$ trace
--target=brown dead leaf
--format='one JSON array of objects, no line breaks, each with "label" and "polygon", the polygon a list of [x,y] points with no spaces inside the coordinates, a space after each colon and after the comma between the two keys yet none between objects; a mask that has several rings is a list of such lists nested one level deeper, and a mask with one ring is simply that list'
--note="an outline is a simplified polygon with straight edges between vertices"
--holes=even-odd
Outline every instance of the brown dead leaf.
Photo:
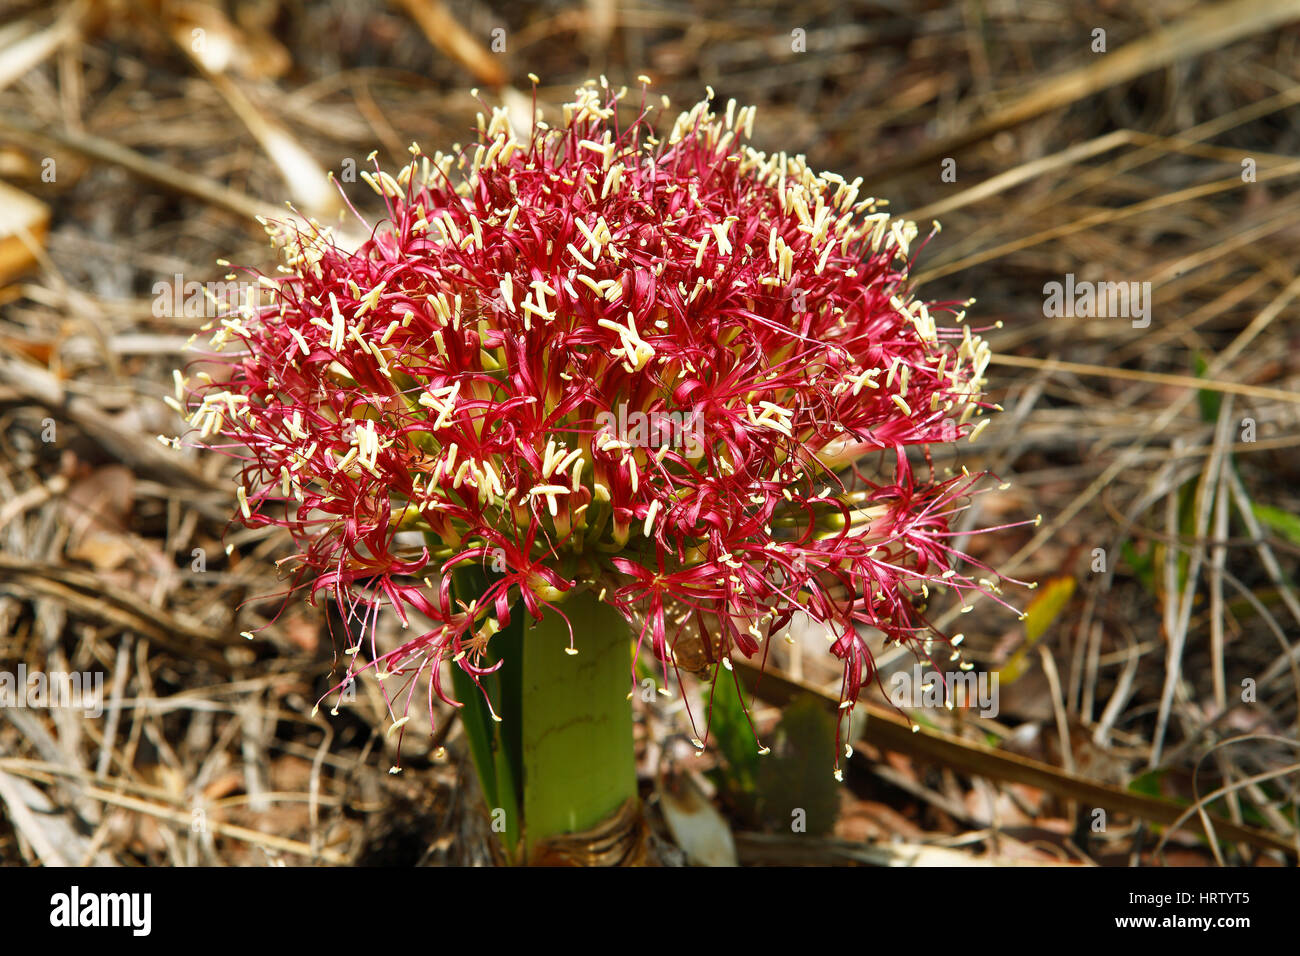
[{"label": "brown dead leaf", "polygon": [[284,792],[304,792],[309,789],[312,772],[312,762],[303,758],[288,755],[275,758],[270,764],[270,781],[274,790]]},{"label": "brown dead leaf", "polygon": [[38,250],[43,249],[50,219],[50,208],[27,193],[0,182],[0,286],[36,265]]},{"label": "brown dead leaf", "polygon": [[109,531],[92,530],[66,549],[66,554],[70,559],[90,564],[98,573],[116,570],[136,555],[136,546],[129,536]]},{"label": "brown dead leaf", "polygon": [[244,779],[242,771],[231,769],[220,774],[209,783],[203,790],[203,796],[206,801],[217,801],[236,793],[241,792],[244,788]]},{"label": "brown dead leaf", "polygon": [[91,531],[123,532],[128,528],[134,497],[134,476],[130,469],[122,465],[113,464],[100,467],[73,480],[63,498],[64,516],[74,537],[79,537]]},{"label": "brown dead leaf", "polygon": [[134,474],[123,465],[108,465],[96,469],[73,480],[62,500],[62,515],[69,529],[65,552],[70,559],[91,564],[98,572],[118,569],[136,554],[137,548],[127,531],[134,502]]},{"label": "brown dead leaf", "polygon": [[295,646],[310,654],[315,654],[319,648],[320,638],[320,625],[317,619],[301,610],[295,610],[285,615],[282,624],[285,635],[289,642]]},{"label": "brown dead leaf", "polygon": [[1000,829],[1015,826],[1026,826],[1032,824],[1033,820],[1021,810],[1008,794],[983,783],[964,793],[964,803],[972,819],[987,825],[997,824]]},{"label": "brown dead leaf", "polygon": [[836,837],[857,842],[868,842],[878,840],[909,839],[923,839],[926,835],[925,831],[889,805],[874,801],[857,799],[846,792],[842,798],[842,807],[834,832]]}]

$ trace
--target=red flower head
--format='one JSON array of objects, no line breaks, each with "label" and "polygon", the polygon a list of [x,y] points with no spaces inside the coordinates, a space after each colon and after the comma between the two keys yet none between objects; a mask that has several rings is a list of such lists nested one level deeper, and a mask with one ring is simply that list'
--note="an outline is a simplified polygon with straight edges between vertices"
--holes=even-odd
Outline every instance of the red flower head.
[{"label": "red flower head", "polygon": [[[576,587],[593,587],[630,620],[666,670],[692,639],[710,664],[752,655],[800,609],[826,626],[844,668],[843,699],[849,707],[874,669],[864,636],[873,628],[895,642],[924,641],[932,632],[913,602],[937,583],[966,595],[996,588],[959,570],[973,561],[952,549],[950,525],[981,475],[926,480],[913,471],[905,449],[977,433],[988,347],[967,328],[939,328],[934,315],[958,305],[921,303],[910,297],[906,273],[917,227],[891,217],[838,175],[812,172],[801,156],[766,155],[746,146],[755,111],[730,104],[719,118],[702,102],[657,134],[644,104],[635,122],[619,124],[619,94],[589,84],[565,108],[563,124],[518,134],[500,109],[479,120],[478,143],[456,155],[420,155],[395,177],[378,170],[366,179],[386,200],[388,217],[355,253],[339,249],[325,229],[277,233],[285,255],[284,277],[260,279],[271,301],[224,320],[213,341],[241,343],[226,380],[194,391],[193,425],[230,441],[244,461],[239,500],[246,525],[278,524],[293,532],[313,592],[329,590],[364,622],[389,603],[405,624],[410,607],[434,621],[431,629],[363,665],[358,638],[353,665],[412,675],[429,668],[432,690],[445,700],[441,661],[482,675],[488,638],[520,611],[538,618]],[[487,593],[468,607],[452,600],[448,572],[466,561],[493,571]],[[407,546],[405,531],[423,531],[430,547]],[[846,468],[869,454],[873,468]]]}]

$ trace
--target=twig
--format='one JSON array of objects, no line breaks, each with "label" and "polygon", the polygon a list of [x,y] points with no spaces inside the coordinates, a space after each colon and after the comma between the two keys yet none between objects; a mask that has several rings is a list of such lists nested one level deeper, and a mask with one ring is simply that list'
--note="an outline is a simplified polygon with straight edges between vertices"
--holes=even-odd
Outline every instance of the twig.
[{"label": "twig", "polygon": [[976,125],[910,151],[907,155],[870,170],[863,178],[869,184],[888,179],[989,137],[998,132],[1180,60],[1188,59],[1300,18],[1300,0],[1235,0],[1198,9],[1172,24],[1107,54],[1085,66],[1076,68],[1054,78],[1035,83],[1032,90]]},{"label": "twig", "polygon": [[263,203],[198,174],[182,171],[106,139],[87,133],[55,129],[35,122],[27,117],[7,111],[0,111],[0,132],[20,133],[25,143],[29,137],[72,150],[89,158],[121,167],[141,178],[173,192],[194,197],[250,221],[259,216],[273,218],[284,214],[284,208]]}]

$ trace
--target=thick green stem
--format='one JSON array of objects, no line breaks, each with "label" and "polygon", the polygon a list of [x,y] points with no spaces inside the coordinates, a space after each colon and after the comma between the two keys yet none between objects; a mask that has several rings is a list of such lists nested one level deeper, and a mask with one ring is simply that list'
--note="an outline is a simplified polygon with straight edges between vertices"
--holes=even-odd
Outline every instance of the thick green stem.
[{"label": "thick green stem", "polygon": [[591,592],[581,592],[559,605],[573,627],[573,645],[579,653],[569,654],[569,629],[563,617],[553,610],[528,630],[523,639],[522,718],[524,825],[527,856],[547,838],[591,829],[609,818],[637,794],[632,730],[630,633],[627,623],[611,606],[601,603]]}]

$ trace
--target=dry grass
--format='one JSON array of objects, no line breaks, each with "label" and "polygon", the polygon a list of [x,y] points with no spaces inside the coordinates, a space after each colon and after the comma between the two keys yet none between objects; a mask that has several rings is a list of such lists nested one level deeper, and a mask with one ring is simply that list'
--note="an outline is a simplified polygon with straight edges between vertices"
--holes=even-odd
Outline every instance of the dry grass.
[{"label": "dry grass", "polygon": [[[219,257],[269,266],[263,233],[250,218],[290,199],[325,216],[338,203],[322,177],[377,151],[391,165],[413,139],[428,147],[464,140],[477,108],[467,89],[542,77],[539,100],[552,108],[590,74],[622,82],[647,72],[680,106],[711,84],[719,98],[758,103],[757,146],[803,153],[944,228],[921,255],[918,274],[930,299],[976,298],[975,325],[994,325],[990,388],[1005,410],[975,443],[935,465],[992,469],[1012,485],[978,498],[967,527],[1043,515],[1043,525],[969,541],[983,561],[1032,580],[1074,579],[1075,595],[1031,648],[1022,621],[983,604],[961,621],[972,661],[992,670],[1023,650],[1024,675],[1003,686],[996,718],[928,711],[924,733],[894,733],[882,709],[858,749],[834,839],[748,834],[738,842],[742,862],[915,862],[929,850],[943,861],[1272,864],[1297,856],[1300,539],[1280,515],[1300,516],[1300,279],[1300,108],[1300,3],[1163,0],[1142,5],[990,2],[953,4],[637,4],[608,0],[558,4],[233,0],[227,3],[5,3],[0,18],[0,179],[49,208],[49,230],[4,222],[0,265],[31,257],[30,270],[0,275],[0,670],[102,672],[105,714],[0,707],[0,863],[192,864],[484,862],[487,838],[453,721],[439,720],[441,736],[407,732],[400,776],[381,698],[366,688],[335,717],[312,711],[336,663],[327,612],[278,600],[281,536],[227,526],[233,497],[221,459],[176,456],[153,440],[180,427],[161,399],[199,318],[154,314],[155,282],[220,279]],[[1045,317],[1044,284],[1069,274],[1081,281],[1150,282],[1152,319]],[[686,775],[681,708],[641,709],[645,783]],[[837,686],[821,636],[803,633],[772,662],[804,696]],[[957,612],[935,596],[933,617],[951,624]],[[1108,53],[1092,52],[1094,28],[1105,28]],[[886,675],[912,661],[884,653]],[[791,52],[794,29],[805,30],[806,52]],[[906,853],[875,843],[902,836]],[[498,27],[507,52],[490,51]]]}]

